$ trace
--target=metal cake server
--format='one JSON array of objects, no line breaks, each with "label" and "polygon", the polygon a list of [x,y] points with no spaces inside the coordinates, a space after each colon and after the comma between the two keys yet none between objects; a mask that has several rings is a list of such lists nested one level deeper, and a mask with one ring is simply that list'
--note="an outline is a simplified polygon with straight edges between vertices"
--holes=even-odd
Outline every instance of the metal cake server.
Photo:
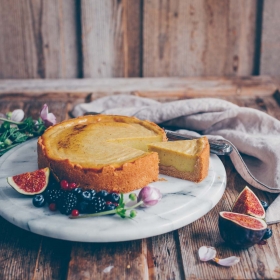
[{"label": "metal cake server", "polygon": [[[232,151],[233,149],[231,145],[227,143],[222,140],[209,140],[210,150],[210,152],[215,154],[218,155],[229,155]],[[197,137],[188,135],[183,135],[179,133],[173,132],[174,131],[164,129],[166,133],[166,135],[169,141],[184,140],[189,140],[198,139],[201,137]]]}]

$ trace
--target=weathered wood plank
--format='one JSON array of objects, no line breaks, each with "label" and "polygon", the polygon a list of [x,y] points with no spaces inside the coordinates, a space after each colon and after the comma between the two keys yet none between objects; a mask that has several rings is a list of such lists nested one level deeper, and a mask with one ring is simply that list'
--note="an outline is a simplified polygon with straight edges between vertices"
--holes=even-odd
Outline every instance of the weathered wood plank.
[{"label": "weathered wood plank", "polygon": [[71,244],[68,242],[47,238],[22,230],[9,223],[0,217],[0,233],[1,237],[0,248],[0,279],[10,280],[19,279],[52,279],[56,280],[65,279],[67,271],[71,248]]},{"label": "weathered wood plank", "polygon": [[280,47],[280,34],[278,31],[280,27],[280,17],[279,19],[280,2],[276,0],[265,0],[263,8],[263,18],[261,40],[261,57],[260,74],[273,75],[280,75],[280,65],[279,63],[280,55],[279,51]]},{"label": "weathered wood plank", "polygon": [[0,217],[0,232],[1,236],[0,251],[0,278],[3,279],[32,279],[32,278],[36,264],[36,261],[42,238],[39,236],[20,229],[12,225]]},{"label": "weathered wood plank", "polygon": [[251,75],[253,71],[254,50],[255,36],[256,0],[250,0],[245,2],[241,0],[227,0],[223,1],[215,0],[176,0],[172,1],[164,0],[145,0],[144,3],[143,39],[144,37],[143,50],[143,77],[170,76],[194,76],[217,75]]},{"label": "weathered wood plank", "polygon": [[76,23],[77,18],[76,11],[76,5],[74,0],[62,0],[58,1],[54,0],[47,1],[17,0],[5,0],[0,2],[0,78],[73,78],[78,77],[79,70],[78,65],[77,36]]},{"label": "weathered wood plank", "polygon": [[107,77],[120,77],[139,76],[141,69],[140,60],[141,62],[141,0],[134,1],[124,0],[119,1],[115,0],[97,0],[93,1],[81,0],[81,9],[83,53],[83,71],[84,77],[102,78]]},{"label": "weathered wood plank", "polygon": [[223,77],[217,78],[213,77],[167,78],[133,78],[125,79],[121,78],[115,79],[85,79],[53,80],[0,80],[0,95],[15,94],[19,96],[24,95],[28,96],[41,95],[48,93],[53,93],[55,98],[61,98],[60,93],[71,95],[76,98],[82,95],[87,96],[89,100],[109,94],[131,94],[144,97],[156,98],[161,100],[200,97],[260,96],[271,96],[277,90],[278,86],[270,77],[262,76],[246,77],[241,78],[237,77],[227,78]]},{"label": "weathered wood plank", "polygon": [[144,239],[131,242],[107,243],[92,243],[88,244],[82,243],[74,243],[68,272],[68,280],[85,279],[136,279],[134,280],[143,279],[143,280],[148,279],[148,272],[146,256],[146,244]]},{"label": "weathered wood plank", "polygon": [[177,231],[168,233],[147,239],[148,251],[147,255],[149,272],[149,279],[181,279],[185,279],[181,258],[181,254],[178,241],[177,235]]}]

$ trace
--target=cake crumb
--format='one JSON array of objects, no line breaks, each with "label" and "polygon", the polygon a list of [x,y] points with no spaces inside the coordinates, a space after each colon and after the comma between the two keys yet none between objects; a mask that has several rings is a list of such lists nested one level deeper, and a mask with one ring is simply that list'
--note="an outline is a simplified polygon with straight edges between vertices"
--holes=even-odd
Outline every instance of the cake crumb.
[{"label": "cake crumb", "polygon": [[164,178],[159,178],[158,181],[168,181]]}]

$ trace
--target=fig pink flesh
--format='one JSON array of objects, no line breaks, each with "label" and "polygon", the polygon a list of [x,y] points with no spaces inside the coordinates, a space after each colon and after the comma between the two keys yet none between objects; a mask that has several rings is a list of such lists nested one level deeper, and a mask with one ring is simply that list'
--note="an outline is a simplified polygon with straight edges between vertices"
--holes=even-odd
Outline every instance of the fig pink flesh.
[{"label": "fig pink flesh", "polygon": [[250,214],[254,216],[261,217],[263,217],[264,213],[264,210],[259,200],[253,192],[247,187],[246,187],[239,196],[233,207],[232,211],[237,213]]},{"label": "fig pink flesh", "polygon": [[263,229],[264,227],[263,223],[259,220],[255,218],[249,216],[243,215],[238,214],[229,212],[223,212],[223,217],[231,220],[236,222],[242,226],[249,227],[251,227],[255,229]]},{"label": "fig pink flesh", "polygon": [[27,193],[31,193],[39,191],[44,188],[44,187],[46,184],[46,174],[44,170],[37,170],[36,172],[26,173],[14,176],[13,175],[13,180],[19,188],[27,192]]}]

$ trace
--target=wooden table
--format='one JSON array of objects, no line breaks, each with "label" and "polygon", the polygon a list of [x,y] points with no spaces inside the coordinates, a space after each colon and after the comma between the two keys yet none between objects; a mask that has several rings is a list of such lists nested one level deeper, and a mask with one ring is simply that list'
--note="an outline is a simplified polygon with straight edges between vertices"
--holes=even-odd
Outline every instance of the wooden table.
[{"label": "wooden table", "polygon": [[[225,166],[228,179],[227,188],[221,200],[208,214],[189,225],[175,231],[146,239],[126,242],[104,244],[71,242],[43,237],[23,230],[9,223],[0,217],[0,279],[182,279],[239,279],[280,278],[280,224],[272,225],[273,237],[269,239],[266,245],[256,245],[246,250],[237,250],[229,248],[220,237],[218,229],[218,213],[223,210],[229,210],[238,194],[247,184],[237,173],[228,157],[220,157]],[[131,79],[73,80],[0,80],[0,112],[6,112],[18,108],[23,108],[27,115],[37,118],[43,104],[47,103],[59,121],[69,117],[69,112],[76,103],[83,102],[89,102],[93,99],[111,94],[130,94],[153,98],[163,102],[181,99],[199,97],[218,97],[232,102],[238,105],[258,109],[280,119],[280,97],[277,80],[270,77],[251,77],[247,78],[183,78]],[[241,260],[239,264],[228,268],[219,266],[211,262],[204,263],[199,260],[197,252],[201,245],[208,245],[216,247],[219,257],[223,258],[233,255],[239,256]],[[254,189],[255,193],[262,199],[271,202],[275,199],[276,195],[267,193]]]}]

